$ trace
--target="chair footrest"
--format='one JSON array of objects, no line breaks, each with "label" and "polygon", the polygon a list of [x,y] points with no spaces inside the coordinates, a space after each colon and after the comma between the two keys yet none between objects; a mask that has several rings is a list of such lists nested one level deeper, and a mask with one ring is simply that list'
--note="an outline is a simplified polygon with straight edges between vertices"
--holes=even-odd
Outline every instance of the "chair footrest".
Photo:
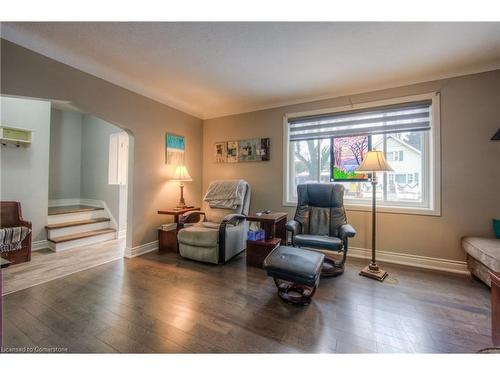
[{"label": "chair footrest", "polygon": [[317,285],[320,275],[324,258],[324,255],[318,252],[286,246],[279,246],[268,255],[264,261],[264,268],[269,276],[307,286],[313,287]]}]

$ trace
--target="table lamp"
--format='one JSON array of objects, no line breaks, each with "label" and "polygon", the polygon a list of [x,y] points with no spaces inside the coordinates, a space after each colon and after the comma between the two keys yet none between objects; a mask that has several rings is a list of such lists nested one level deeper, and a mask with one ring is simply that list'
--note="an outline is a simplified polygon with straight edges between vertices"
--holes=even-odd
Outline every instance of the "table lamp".
[{"label": "table lamp", "polygon": [[188,172],[186,167],[183,165],[178,165],[175,170],[173,176],[170,180],[173,181],[179,181],[180,183],[180,199],[177,208],[185,208],[187,207],[183,196],[183,190],[184,186],[183,182],[188,181],[192,181],[192,179]]},{"label": "table lamp", "polygon": [[360,271],[360,275],[375,279],[379,281],[383,281],[387,277],[388,273],[379,267],[376,262],[376,189],[377,181],[376,172],[381,172],[394,171],[392,169],[385,159],[382,151],[368,151],[362,163],[356,172],[367,172],[371,173],[372,197],[372,256],[371,263]]}]

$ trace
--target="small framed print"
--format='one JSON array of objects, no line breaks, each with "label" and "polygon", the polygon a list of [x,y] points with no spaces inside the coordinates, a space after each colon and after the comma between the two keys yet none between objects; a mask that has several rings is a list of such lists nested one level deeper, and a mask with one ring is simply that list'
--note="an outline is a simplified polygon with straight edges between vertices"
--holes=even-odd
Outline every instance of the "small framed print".
[{"label": "small framed print", "polygon": [[229,163],[233,163],[238,162],[239,152],[238,141],[231,141],[227,142],[227,162]]},{"label": "small framed print", "polygon": [[227,160],[227,142],[218,142],[216,143],[215,144],[215,162],[218,163],[225,163]]},{"label": "small framed print", "polygon": [[185,143],[184,136],[181,136],[167,133],[165,137],[165,163],[169,165],[173,165],[175,166],[180,165],[184,165]]}]

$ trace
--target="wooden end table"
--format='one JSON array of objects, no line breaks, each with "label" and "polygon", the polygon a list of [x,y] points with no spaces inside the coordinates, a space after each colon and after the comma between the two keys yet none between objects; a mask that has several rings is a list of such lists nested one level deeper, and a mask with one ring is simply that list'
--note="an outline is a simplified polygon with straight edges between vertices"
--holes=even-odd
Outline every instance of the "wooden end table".
[{"label": "wooden end table", "polygon": [[[159,248],[159,252],[171,252],[178,253],[177,232],[178,232],[177,228],[167,231],[165,231],[160,228],[158,231]],[[198,207],[190,207],[192,208],[179,209],[175,209],[157,210],[158,214],[165,215],[171,215],[174,219],[174,223],[179,224],[179,216],[191,211],[197,211],[201,209]]]},{"label": "wooden end table", "polygon": [[286,230],[287,214],[286,212],[272,212],[268,214],[256,215],[251,215],[247,216],[247,220],[261,223],[261,227],[265,232],[265,240],[261,241],[253,241],[247,240],[246,257],[246,262],[247,266],[262,268],[264,259],[268,256],[271,251],[282,244],[286,245],[287,241],[287,234]]},{"label": "wooden end table", "polygon": [[261,226],[264,230],[266,234],[266,239],[269,239],[277,237],[281,238],[283,244],[286,245],[287,241],[287,234],[286,230],[287,214],[286,212],[272,212],[268,214],[256,215],[250,215],[246,217],[248,221],[260,222]]},{"label": "wooden end table", "polygon": [[495,346],[500,346],[500,272],[489,271],[491,279],[491,303],[492,335],[492,340]]}]

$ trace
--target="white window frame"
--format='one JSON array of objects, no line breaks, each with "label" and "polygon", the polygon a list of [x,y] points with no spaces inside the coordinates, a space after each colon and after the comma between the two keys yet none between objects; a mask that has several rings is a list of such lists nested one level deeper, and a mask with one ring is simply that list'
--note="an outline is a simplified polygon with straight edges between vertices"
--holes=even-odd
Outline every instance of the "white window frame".
[{"label": "white window frame", "polygon": [[[414,206],[388,205],[384,202],[377,203],[377,212],[441,216],[441,152],[440,129],[440,92],[433,92],[423,94],[362,103],[358,103],[346,106],[302,112],[292,113],[288,113],[283,116],[283,179],[282,202],[283,206],[296,206],[296,201],[289,199],[290,169],[289,119],[305,116],[319,115],[331,113],[342,112],[391,105],[408,103],[425,100],[432,100],[431,129],[428,134],[429,138],[429,142],[424,142],[424,149],[422,155],[430,160],[424,160],[423,167],[423,173],[419,175],[419,182],[423,184],[428,182],[425,179],[429,179],[429,189],[423,189],[424,195],[424,202],[428,202],[428,206],[422,207]],[[371,211],[371,205],[369,202],[357,203],[353,201],[345,200],[345,206],[347,210],[360,211]],[[430,145],[430,149],[426,150],[428,144]]]}]

